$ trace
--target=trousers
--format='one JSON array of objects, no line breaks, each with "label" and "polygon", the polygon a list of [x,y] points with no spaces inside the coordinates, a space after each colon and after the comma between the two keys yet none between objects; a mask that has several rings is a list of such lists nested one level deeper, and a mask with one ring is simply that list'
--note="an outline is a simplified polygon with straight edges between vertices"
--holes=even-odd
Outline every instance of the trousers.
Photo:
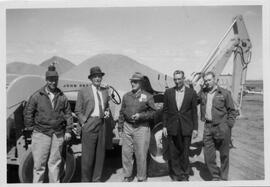
[{"label": "trousers", "polygon": [[[203,138],[204,148],[204,154],[205,162],[212,177],[217,179],[228,180],[229,164],[229,154],[230,132],[230,128],[226,123],[222,123],[217,125],[213,125],[212,123],[205,123]],[[216,151],[217,149],[220,153],[220,161],[221,165],[219,170],[216,161]]]},{"label": "trousers", "polygon": [[175,136],[169,135],[168,141],[169,139],[169,158],[171,162],[171,166],[172,174],[179,180],[188,179],[189,177],[189,171],[190,167],[189,160],[189,148],[191,141],[191,136],[182,136],[181,133],[179,133]]},{"label": "trousers", "polygon": [[147,155],[149,147],[150,141],[150,128],[147,126],[141,126],[139,125],[135,127],[131,124],[130,124],[126,122],[124,124],[123,134],[122,151],[122,157],[123,173],[124,177],[132,177],[134,159],[133,158],[133,154],[135,153],[136,162],[137,166],[137,179],[140,180],[146,180],[147,176]]},{"label": "trousers", "polygon": [[64,139],[64,138],[63,134],[59,135],[53,134],[52,137],[49,136],[34,130],[32,136],[32,144],[31,146],[34,163],[33,174],[33,183],[43,183],[44,181],[44,176],[46,168],[47,162],[48,164],[48,174],[49,182],[52,183],[59,183],[60,181],[60,168],[62,159],[61,155]]},{"label": "trousers", "polygon": [[104,120],[99,118],[90,118],[87,123],[82,128],[82,146],[81,167],[81,181],[84,182],[99,182],[101,179],[105,156],[105,129]]}]

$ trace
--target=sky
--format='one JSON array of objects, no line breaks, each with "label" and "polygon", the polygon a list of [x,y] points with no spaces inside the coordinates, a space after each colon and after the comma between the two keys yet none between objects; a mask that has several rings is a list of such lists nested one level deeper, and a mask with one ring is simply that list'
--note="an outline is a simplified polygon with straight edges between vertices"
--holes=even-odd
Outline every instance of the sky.
[{"label": "sky", "polygon": [[[239,14],[243,15],[244,19],[252,44],[252,57],[247,74],[247,79],[263,79],[262,44],[262,6],[243,6],[196,6],[146,7],[105,7],[71,8],[13,9],[7,9],[6,16],[6,41],[7,63],[18,61],[33,64],[39,64],[43,61],[53,56],[59,56],[69,60],[76,65],[93,56],[102,53],[121,54],[129,57],[162,73],[172,75],[173,71],[177,69],[185,70],[187,76],[193,72],[198,70],[205,62],[210,53],[216,46],[232,22],[233,17]],[[231,68],[229,66],[225,69],[229,72]]]}]

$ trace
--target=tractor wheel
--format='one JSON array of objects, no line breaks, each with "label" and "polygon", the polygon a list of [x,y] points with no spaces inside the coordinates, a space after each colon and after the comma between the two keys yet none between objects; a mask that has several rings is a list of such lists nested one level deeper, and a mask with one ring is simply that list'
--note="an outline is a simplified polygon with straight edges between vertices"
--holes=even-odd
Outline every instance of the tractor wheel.
[{"label": "tractor wheel", "polygon": [[167,138],[164,137],[162,132],[163,126],[161,122],[160,121],[151,131],[151,135],[149,151],[148,171],[148,175],[151,177],[167,175],[169,174],[168,164],[167,160],[168,148],[167,143]]},{"label": "tractor wheel", "polygon": [[[22,159],[20,160],[18,174],[19,172],[19,178],[21,183],[32,183],[33,181],[33,167],[34,163],[33,162],[33,158],[31,148],[28,148],[28,149],[24,154]],[[76,160],[73,154],[71,149],[67,149],[66,155],[64,159],[63,157],[63,164],[61,168],[60,181],[63,183],[69,182],[72,178],[75,171],[76,165]],[[47,177],[45,175],[45,183]]]}]

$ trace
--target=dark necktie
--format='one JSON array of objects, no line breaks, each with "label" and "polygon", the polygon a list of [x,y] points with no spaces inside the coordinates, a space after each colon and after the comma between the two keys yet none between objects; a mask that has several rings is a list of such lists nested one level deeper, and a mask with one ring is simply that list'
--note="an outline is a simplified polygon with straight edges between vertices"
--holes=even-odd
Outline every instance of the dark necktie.
[{"label": "dark necktie", "polygon": [[98,100],[99,112],[99,117],[102,118],[103,118],[104,114],[103,115],[102,105],[101,98],[98,92],[98,89],[96,93],[97,95]]}]

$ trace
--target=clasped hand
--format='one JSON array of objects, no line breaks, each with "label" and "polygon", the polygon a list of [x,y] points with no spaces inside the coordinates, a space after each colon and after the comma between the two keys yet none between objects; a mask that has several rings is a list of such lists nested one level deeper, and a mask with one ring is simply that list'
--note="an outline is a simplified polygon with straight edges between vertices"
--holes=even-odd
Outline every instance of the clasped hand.
[{"label": "clasped hand", "polygon": [[141,114],[137,113],[133,115],[132,114],[131,118],[136,121],[137,120],[139,120],[140,116],[140,115]]}]

